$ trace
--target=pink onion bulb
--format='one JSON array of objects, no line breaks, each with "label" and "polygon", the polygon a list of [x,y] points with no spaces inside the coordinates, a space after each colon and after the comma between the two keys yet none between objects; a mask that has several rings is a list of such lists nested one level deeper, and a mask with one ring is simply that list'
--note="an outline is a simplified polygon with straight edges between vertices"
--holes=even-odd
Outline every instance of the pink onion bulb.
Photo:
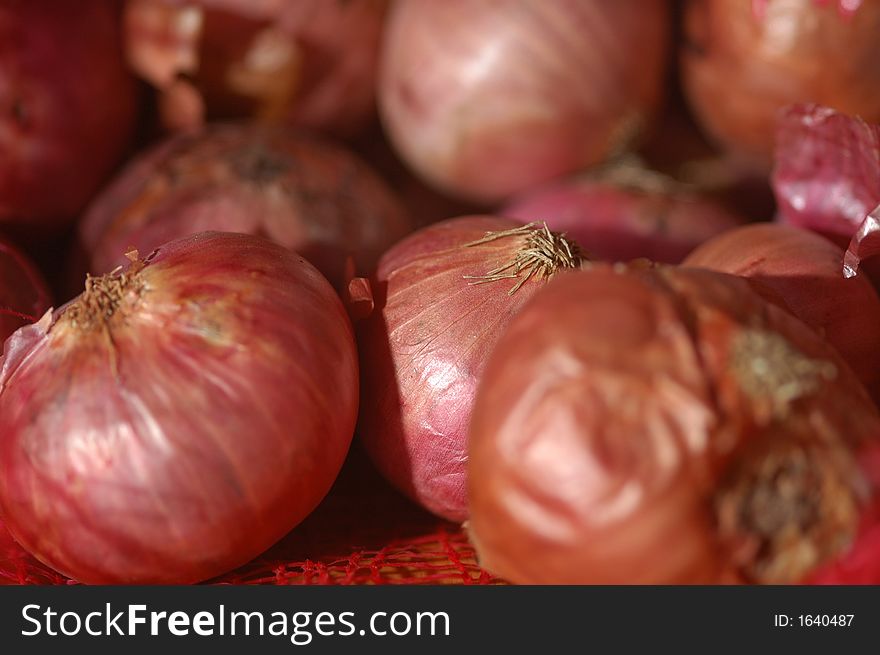
[{"label": "pink onion bulb", "polygon": [[0,369],[0,510],[12,536],[36,557],[63,574],[86,583],[191,583],[221,574],[252,559],[297,525],[324,497],[339,472],[353,436],[358,402],[357,356],[351,326],[339,298],[323,277],[302,258],[267,239],[232,233],[203,233],[162,246],[144,260],[135,259],[127,269],[87,280],[85,293],[64,307],[17,331],[6,343]]},{"label": "pink onion bulb", "polygon": [[100,275],[125,262],[122,253],[133,246],[145,253],[172,239],[208,229],[264,235],[308,258],[339,290],[345,286],[347,257],[352,256],[359,272],[371,271],[382,252],[411,229],[409,219],[394,194],[372,168],[342,146],[287,128],[244,125],[213,125],[199,131],[174,137],[133,161],[92,204],[80,227],[80,243],[90,259],[89,270]]},{"label": "pink onion bulb", "polygon": [[357,326],[363,390],[358,433],[378,469],[396,487],[429,510],[450,520],[463,521],[468,515],[466,487],[467,431],[472,403],[487,357],[514,315],[556,270],[579,266],[582,259],[577,247],[542,226],[521,226],[514,221],[493,216],[468,216],[440,222],[422,229],[396,244],[384,255],[370,280],[376,309]]},{"label": "pink onion bulb", "polygon": [[874,122],[880,121],[880,59],[876,51],[876,36],[880,30],[880,2],[873,0],[846,3],[851,9],[842,8],[838,4],[813,0],[765,0],[756,4],[745,0],[687,0],[684,11],[685,44],[681,56],[682,79],[688,100],[700,124],[727,151],[760,170],[769,169],[773,157],[774,134],[778,112],[792,103],[820,103]]},{"label": "pink onion bulb", "polygon": [[664,0],[545,0],[537,2],[466,0],[399,0],[392,11],[382,53],[379,96],[381,116],[393,142],[405,160],[430,182],[445,190],[477,201],[494,202],[557,176],[596,164],[631,144],[652,117],[662,94],[670,27],[669,3]]},{"label": "pink onion bulb", "polygon": [[0,222],[17,222],[44,229],[72,221],[121,160],[134,134],[138,112],[137,82],[123,63],[119,4],[113,0],[56,0],[49,2],[26,0],[1,0],[0,5]]},{"label": "pink onion bulb", "polygon": [[564,233],[577,242],[595,259],[607,261],[624,261],[641,258],[667,263],[678,263],[699,244],[745,222],[711,199],[671,179],[647,170],[623,167],[598,176],[584,176],[555,182],[524,194],[499,211],[501,215],[528,222],[542,220],[553,230]]},{"label": "pink onion bulb", "polygon": [[746,280],[711,271],[662,266],[640,270],[598,265],[587,271],[562,275],[537,293],[510,323],[489,358],[474,404],[469,436],[470,533],[482,566],[511,582],[525,584],[653,584],[794,583],[847,554],[859,541],[860,523],[878,499],[878,465],[864,460],[864,452],[877,448],[880,416],[860,383],[834,350],[808,327],[754,293]]}]

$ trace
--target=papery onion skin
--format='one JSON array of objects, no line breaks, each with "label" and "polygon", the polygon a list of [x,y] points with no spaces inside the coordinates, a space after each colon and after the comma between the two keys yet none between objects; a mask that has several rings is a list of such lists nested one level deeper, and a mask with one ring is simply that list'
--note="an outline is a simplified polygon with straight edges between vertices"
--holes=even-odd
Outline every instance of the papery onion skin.
[{"label": "papery onion skin", "polygon": [[[755,294],[745,279],[694,269],[631,270],[597,266],[589,271],[562,275],[537,294],[512,322],[491,355],[474,403],[469,446],[470,533],[483,567],[511,582],[537,584],[659,584],[800,581],[805,563],[795,551],[761,564],[748,549],[750,535],[730,531],[730,521],[749,520],[729,511],[732,492],[758,464],[771,462],[776,448],[808,453],[809,471],[825,472],[838,485],[833,496],[817,495],[831,526],[842,525],[842,534],[824,535],[823,555],[836,554],[856,530],[856,511],[863,489],[853,451],[880,432],[877,411],[858,381],[832,349],[809,328]],[[751,366],[766,354],[761,342],[780,348],[787,366],[793,362],[808,371],[779,385]],[[796,518],[799,496],[780,506]],[[798,487],[812,500],[814,486]]]},{"label": "papery onion skin", "polygon": [[10,243],[0,237],[0,343],[17,329],[41,316],[49,307],[51,302],[49,290],[41,274],[27,257]]},{"label": "papery onion skin", "polygon": [[495,202],[555,177],[599,163],[631,144],[651,120],[662,95],[670,28],[669,4],[664,0],[552,0],[541,2],[484,2],[480,0],[401,0],[393,7],[384,39],[380,73],[379,104],[383,122],[400,155],[424,178],[445,191],[479,202]]},{"label": "papery onion skin", "polygon": [[362,398],[358,434],[379,470],[392,484],[433,513],[457,522],[467,518],[466,475],[467,428],[474,394],[488,355],[512,317],[543,282],[537,274],[511,294],[516,278],[476,284],[476,278],[513,259],[523,242],[517,238],[505,238],[470,247],[465,244],[481,239],[486,233],[521,228],[517,222],[493,216],[470,216],[446,220],[422,229],[395,245],[383,256],[371,280],[376,310],[357,326],[362,376]]},{"label": "papery onion skin", "polygon": [[880,398],[880,298],[864,275],[846,279],[842,271],[844,256],[843,250],[823,237],[805,230],[778,224],[757,224],[742,227],[719,236],[698,247],[683,264],[746,277],[768,287],[777,293],[791,312],[833,345],[875,398]]},{"label": "papery onion skin", "polygon": [[842,245],[847,245],[868,213],[880,204],[880,127],[821,105],[809,104],[790,107],[781,112],[776,137],[775,164],[772,181],[778,207],[780,221],[822,233]]},{"label": "papery onion skin", "polygon": [[56,228],[74,219],[123,157],[135,133],[138,114],[139,94],[136,80],[126,68],[122,58],[120,7],[114,0],[60,0],[51,3],[22,0],[0,1],[0,222],[12,222],[39,229]]},{"label": "papery onion skin", "polygon": [[383,251],[409,231],[411,222],[392,191],[368,165],[342,146],[288,128],[232,124],[210,126],[200,131],[171,138],[131,163],[90,207],[79,229],[80,245],[90,258],[89,271],[102,275],[124,261],[123,254],[132,246],[146,253],[168,240],[206,230],[219,230],[263,235],[302,254],[339,289],[345,284],[345,259],[352,255],[360,272],[370,272]]},{"label": "papery onion skin", "polygon": [[[551,230],[565,233],[585,248],[594,259],[606,261],[626,261],[639,258],[647,258],[657,262],[678,264],[699,244],[721,233],[739,226],[745,221],[711,200],[668,181],[647,188],[583,176],[551,184],[524,194],[499,211],[501,215],[528,222],[539,220],[545,221]],[[663,181],[667,178],[650,178]]]},{"label": "papery onion skin", "polygon": [[14,334],[6,343],[0,378],[0,509],[13,536],[31,553],[60,572],[85,583],[192,583],[231,570],[262,552],[304,518],[328,491],[342,464],[353,435],[358,403],[357,357],[351,327],[340,301],[324,278],[301,257],[263,238],[229,233],[203,233],[161,246],[138,272],[133,263],[118,295],[108,283],[91,281],[101,293],[86,295]]},{"label": "papery onion skin", "polygon": [[876,55],[876,36],[880,29],[880,2],[869,0],[848,16],[842,15],[837,8],[809,0],[770,0],[761,15],[756,15],[750,2],[739,0],[688,0],[685,9],[685,44],[681,55],[682,77],[688,99],[701,125],[726,150],[759,168],[769,170],[773,153],[773,138],[778,111],[792,103],[811,102],[825,104],[874,122],[880,121],[880,59]]},{"label": "papery onion skin", "polygon": [[[171,129],[197,126],[206,121],[246,118],[270,122],[280,121],[337,134],[351,134],[363,128],[375,113],[375,91],[381,33],[388,4],[387,0],[347,0],[343,2],[315,0],[127,0],[125,19],[127,56],[134,70],[169,97],[162,101],[165,125]],[[181,84],[186,84],[193,93],[181,96]]]}]

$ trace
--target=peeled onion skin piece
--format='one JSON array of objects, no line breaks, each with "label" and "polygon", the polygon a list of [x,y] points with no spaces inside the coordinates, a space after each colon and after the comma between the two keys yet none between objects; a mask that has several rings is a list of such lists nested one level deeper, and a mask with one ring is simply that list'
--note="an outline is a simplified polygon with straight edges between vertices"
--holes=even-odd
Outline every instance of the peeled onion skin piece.
[{"label": "peeled onion skin piece", "polygon": [[20,252],[11,244],[0,238],[0,343],[17,329],[42,315],[51,306],[50,294],[45,282],[36,267]]},{"label": "peeled onion skin piece", "polygon": [[866,217],[880,202],[880,126],[821,105],[808,104],[791,106],[780,112],[776,133],[775,161],[772,184],[778,207],[778,221],[819,232],[845,247],[853,236],[861,234],[860,226]]},{"label": "peeled onion skin piece", "polygon": [[[526,274],[480,283],[480,278],[495,268],[511,262],[524,244],[525,235],[534,230],[509,219],[492,216],[468,216],[444,221],[421,229],[389,249],[370,278],[374,307],[371,314],[357,325],[362,381],[362,400],[357,433],[377,468],[393,485],[428,510],[451,521],[463,521],[468,515],[466,487],[467,431],[473,398],[489,354],[506,326],[532,294],[546,282],[538,273],[511,292]],[[492,233],[514,230],[522,233],[467,246]]]},{"label": "peeled onion skin piece", "polygon": [[755,281],[778,293],[786,308],[834,346],[875,398],[880,398],[880,298],[864,275],[846,279],[842,272],[844,251],[828,240],[812,232],[781,224],[754,224],[724,233],[701,245],[684,261],[684,265],[742,276]]},{"label": "peeled onion skin piece", "polygon": [[342,146],[291,128],[219,123],[199,131],[166,140],[133,161],[91,205],[79,229],[79,243],[90,259],[90,272],[103,275],[125,261],[123,255],[131,246],[145,253],[172,239],[208,229],[264,235],[304,256],[339,289],[345,284],[344,266],[347,256],[353,256],[359,272],[371,271],[382,252],[411,229],[410,220],[391,189],[366,163]]},{"label": "peeled onion skin piece", "polygon": [[127,0],[125,15],[126,52],[130,67],[159,90],[163,122],[169,130],[192,128],[217,120],[246,119],[269,123],[281,122],[341,135],[351,135],[365,126],[375,115],[375,92],[381,34],[388,1],[379,0]]},{"label": "peeled onion skin piece", "polygon": [[48,566],[85,583],[189,583],[207,579],[251,560],[300,522],[322,499],[339,471],[353,435],[358,400],[356,352],[351,327],[340,301],[324,278],[302,258],[265,239],[239,234],[204,233],[166,244],[122,274],[91,281],[93,291],[14,334],[6,343],[0,378],[0,510],[14,538]]},{"label": "peeled onion skin piece", "polygon": [[535,2],[464,0],[401,0],[393,5],[384,37],[380,63],[379,108],[385,128],[401,157],[426,180],[445,192],[476,202],[495,203],[550,179],[592,166],[629,147],[651,121],[662,97],[671,29],[670,4],[664,0],[554,0]]},{"label": "peeled onion skin piece", "polygon": [[120,6],[115,0],[56,0],[50,3],[27,0],[4,0],[0,5],[0,223],[13,223],[37,230],[56,229],[73,220],[121,160],[135,133],[140,101],[136,80],[123,63]]},{"label": "peeled onion skin piece", "polygon": [[849,16],[843,16],[837,7],[811,0],[769,0],[762,14],[756,15],[750,2],[739,0],[687,0],[684,17],[685,43],[681,51],[682,78],[689,102],[700,124],[727,151],[762,170],[769,170],[773,154],[774,134],[778,111],[793,103],[811,102],[831,106],[842,112],[861,116],[869,122],[880,122],[880,59],[876,55],[876,36],[880,29],[880,2],[865,2]]},{"label": "peeled onion skin piece", "polygon": [[[838,355],[809,328],[752,292],[746,280],[708,271],[665,268],[620,272],[599,265],[588,271],[562,275],[533,297],[509,326],[490,357],[474,403],[469,444],[470,533],[483,567],[516,584],[700,584],[801,581],[812,568],[845,552],[857,532],[858,514],[874,492],[856,465],[855,451],[880,433],[877,409]],[[816,510],[817,520],[797,514],[801,506]],[[792,485],[773,487],[777,474]],[[753,486],[748,475],[759,473]]]}]

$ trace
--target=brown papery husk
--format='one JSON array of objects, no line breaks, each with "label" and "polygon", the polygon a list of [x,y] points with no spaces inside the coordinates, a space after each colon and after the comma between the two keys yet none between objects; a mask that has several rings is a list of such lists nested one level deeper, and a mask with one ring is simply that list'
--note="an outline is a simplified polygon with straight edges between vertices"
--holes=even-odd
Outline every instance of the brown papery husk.
[{"label": "brown papery husk", "polygon": [[160,91],[163,125],[170,130],[200,126],[206,121],[245,119],[267,122],[283,122],[348,136],[364,128],[375,114],[375,92],[380,40],[388,0],[350,0],[343,2],[313,0],[129,0],[125,12],[126,54],[130,68]]},{"label": "brown papery husk", "polygon": [[[505,579],[521,583],[596,584],[779,583],[798,582],[814,568],[842,554],[855,539],[860,511],[873,492],[857,464],[859,451],[880,433],[880,418],[863,387],[832,348],[801,322],[761,298],[746,280],[708,271],[665,267],[639,268],[595,266],[591,271],[563,275],[536,295],[511,323],[490,358],[475,401],[470,432],[469,457],[470,530],[484,566]],[[761,521],[771,508],[779,521]]]}]

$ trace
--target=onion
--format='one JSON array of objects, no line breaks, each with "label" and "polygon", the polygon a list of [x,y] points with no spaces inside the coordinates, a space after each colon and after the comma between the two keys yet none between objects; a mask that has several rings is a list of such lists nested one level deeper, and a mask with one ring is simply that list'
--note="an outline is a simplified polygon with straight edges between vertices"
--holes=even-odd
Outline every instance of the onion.
[{"label": "onion", "polygon": [[610,261],[624,261],[644,257],[658,262],[679,263],[694,247],[716,235],[739,225],[744,222],[708,198],[671,179],[647,170],[624,167],[609,170],[604,176],[583,176],[554,183],[516,199],[498,213],[527,222],[543,219],[551,229],[565,233],[586,248],[594,258]]},{"label": "onion", "polygon": [[740,0],[688,0],[685,11],[685,45],[681,55],[682,76],[687,96],[700,123],[727,150],[759,167],[769,168],[773,150],[773,137],[777,112],[786,105],[802,102],[822,103],[875,122],[880,121],[880,58],[876,54],[876,36],[880,31],[880,3],[872,0],[845,14],[823,2],[811,0],[770,0],[761,12],[755,13],[751,3]]},{"label": "onion", "polygon": [[119,5],[113,0],[59,0],[50,3],[25,0],[3,0],[0,4],[0,222],[21,222],[37,228],[55,227],[74,218],[120,161],[134,133],[138,109],[137,84],[122,62]]},{"label": "onion", "polygon": [[0,239],[0,342],[5,341],[7,337],[24,324],[34,321],[48,309],[51,301],[48,289],[41,275],[27,258],[8,242]]},{"label": "onion", "polygon": [[0,374],[0,510],[14,538],[39,559],[67,576],[88,583],[188,583],[206,579],[245,563],[284,535],[316,506],[338,474],[353,435],[358,399],[356,352],[351,327],[338,296],[320,274],[302,258],[263,238],[228,233],[203,233],[164,245],[125,271],[87,280],[86,291],[65,307],[16,332],[6,343]]},{"label": "onion", "polygon": [[666,0],[549,0],[538,2],[463,0],[399,0],[392,11],[382,53],[379,94],[380,110],[391,139],[405,160],[430,182],[447,191],[478,201],[493,202],[560,175],[596,164],[629,145],[653,117],[662,92],[670,27],[669,4]]},{"label": "onion", "polygon": [[287,121],[306,127],[342,133],[356,132],[373,116],[379,43],[388,0],[348,0],[341,2],[317,0],[128,0],[126,11],[126,46],[129,61],[136,72],[164,93],[163,108],[165,124],[173,129],[198,125],[204,121],[246,117],[266,121]]},{"label": "onion", "polygon": [[860,517],[872,502],[880,466],[864,471],[860,454],[880,436],[880,416],[857,379],[835,352],[809,328],[753,292],[746,280],[710,271],[664,267],[642,270],[596,266],[593,270],[562,276],[538,293],[511,322],[489,359],[473,408],[469,449],[470,532],[483,567],[515,583],[662,584],[748,582],[783,583],[800,581],[819,566],[845,555],[858,533]]},{"label": "onion", "polygon": [[880,298],[868,280],[862,276],[846,279],[842,271],[844,253],[842,249],[820,236],[804,230],[777,224],[754,224],[721,235],[699,247],[685,260],[684,264],[747,277],[765,285],[778,294],[792,313],[815,330],[837,349],[847,363],[876,398],[880,398]]},{"label": "onion", "polygon": [[379,470],[394,485],[430,511],[458,522],[467,517],[466,479],[466,439],[472,399],[487,356],[513,315],[554,270],[581,263],[577,248],[544,228],[520,225],[513,221],[491,216],[471,216],[444,221],[422,229],[397,244],[384,255],[371,282],[376,310],[358,326],[363,395],[358,433]]},{"label": "onion", "polygon": [[265,235],[303,255],[340,289],[345,281],[345,261],[351,254],[362,272],[371,271],[382,252],[410,230],[409,221],[392,192],[366,164],[341,147],[285,128],[241,125],[214,125],[199,132],[170,139],[133,162],[91,206],[80,228],[80,244],[90,256],[90,271],[103,274],[123,262],[121,253],[132,246],[145,253],[173,238],[206,230],[217,230]]},{"label": "onion", "polygon": [[842,114],[830,108],[816,105],[798,105],[786,109],[781,115],[777,135],[777,145],[773,184],[781,221],[820,232],[845,246],[869,212],[880,203],[880,126],[871,125],[860,119]]}]

